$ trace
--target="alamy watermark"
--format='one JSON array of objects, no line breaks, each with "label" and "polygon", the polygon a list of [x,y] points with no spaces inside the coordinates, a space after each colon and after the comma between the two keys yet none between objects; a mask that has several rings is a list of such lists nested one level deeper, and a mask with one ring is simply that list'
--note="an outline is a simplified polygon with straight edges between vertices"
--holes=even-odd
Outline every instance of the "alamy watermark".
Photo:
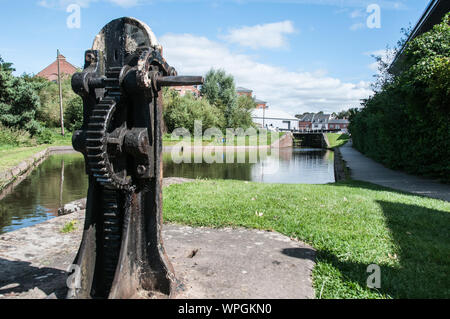
[{"label": "alamy watermark", "polygon": [[72,271],[72,274],[67,278],[66,283],[67,287],[70,289],[81,289],[81,269],[79,265],[73,264],[69,266],[68,272],[71,273]]},{"label": "alamy watermark", "polygon": [[71,29],[80,29],[81,27],[81,9],[80,5],[76,4],[71,4],[66,8],[66,12],[71,14],[67,17],[66,23],[68,28]]},{"label": "alamy watermark", "polygon": [[244,163],[255,164],[259,162],[264,164],[264,174],[272,174],[277,172],[279,168],[279,152],[277,147],[271,148],[271,144],[275,143],[279,143],[279,133],[255,128],[227,128],[224,133],[221,129],[214,127],[203,130],[202,121],[195,121],[194,125],[193,136],[187,128],[176,128],[171,135],[171,140],[177,142],[171,149],[171,156],[172,160],[175,164],[188,163],[227,164]]},{"label": "alamy watermark", "polygon": [[372,288],[381,288],[381,271],[380,266],[379,266],[375,264],[372,264],[367,267],[367,273],[371,273],[370,274],[367,279],[367,287]]},{"label": "alamy watermark", "polygon": [[377,28],[377,29],[381,28],[381,9],[379,5],[377,4],[371,4],[367,6],[366,12],[370,14],[369,15],[366,21],[368,29],[372,29]]}]

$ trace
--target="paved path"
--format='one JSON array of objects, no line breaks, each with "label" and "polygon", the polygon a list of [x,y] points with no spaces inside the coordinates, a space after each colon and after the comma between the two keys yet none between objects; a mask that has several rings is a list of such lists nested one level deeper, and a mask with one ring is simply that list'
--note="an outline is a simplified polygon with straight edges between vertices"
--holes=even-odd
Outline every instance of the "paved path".
[{"label": "paved path", "polygon": [[[175,297],[181,299],[305,299],[315,298],[312,284],[312,270],[315,264],[315,250],[311,247],[275,232],[228,228],[224,229],[194,228],[171,224],[163,226],[163,237],[167,253],[174,267],[176,276],[179,281],[178,293]],[[85,212],[81,211],[70,215],[59,217],[37,225],[1,235],[0,240],[0,299],[43,299],[53,293],[59,298],[65,298],[66,290],[67,269],[74,259],[80,245]],[[61,230],[66,223],[73,220],[77,221],[77,230],[68,234],[61,234]]]},{"label": "paved path", "polygon": [[349,167],[351,172],[351,178],[357,180],[365,181],[399,190],[443,200],[450,201],[450,185],[443,184],[436,181],[407,174],[402,172],[391,170],[363,155],[352,147],[351,141],[340,148],[343,158],[346,162],[347,167]]}]

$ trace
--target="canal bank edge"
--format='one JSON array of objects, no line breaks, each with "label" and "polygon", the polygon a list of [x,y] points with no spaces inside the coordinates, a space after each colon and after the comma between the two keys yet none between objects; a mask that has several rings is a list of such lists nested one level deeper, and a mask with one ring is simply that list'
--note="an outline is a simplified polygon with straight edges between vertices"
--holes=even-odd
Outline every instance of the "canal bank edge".
[{"label": "canal bank edge", "polygon": [[322,135],[328,149],[332,150],[334,153],[334,164],[335,182],[338,182],[343,181],[349,179],[350,176],[348,167],[346,166],[346,162],[344,161],[339,147],[331,147],[328,137],[324,132]]},{"label": "canal bank edge", "polygon": [[349,179],[350,175],[348,167],[347,168],[346,163],[343,159],[340,149],[336,147],[331,149],[334,151],[334,163],[335,181],[338,182],[343,181]]},{"label": "canal bank edge", "polygon": [[26,159],[13,168],[7,170],[0,173],[0,200],[10,192],[8,191],[13,189],[24,179],[37,167],[45,160],[51,155],[56,154],[64,153],[68,153],[75,152],[71,146],[53,146],[39,152]]}]

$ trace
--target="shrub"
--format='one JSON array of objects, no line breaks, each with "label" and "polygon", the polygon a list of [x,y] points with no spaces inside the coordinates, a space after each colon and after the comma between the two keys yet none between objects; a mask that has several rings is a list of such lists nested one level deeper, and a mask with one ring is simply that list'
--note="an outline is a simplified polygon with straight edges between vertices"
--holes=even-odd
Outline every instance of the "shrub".
[{"label": "shrub", "polygon": [[39,98],[32,85],[22,78],[13,76],[10,72],[0,71],[0,123],[8,127],[14,127],[27,130],[32,136],[40,132],[41,128],[40,124],[36,120],[36,113],[40,107]]},{"label": "shrub", "polygon": [[69,131],[73,132],[80,129],[83,123],[83,102],[80,96],[74,96],[67,104],[67,106],[65,110],[65,126]]},{"label": "shrub", "polygon": [[[37,91],[40,99],[41,106],[37,114],[37,119],[45,124],[46,127],[60,127],[60,114],[59,91],[59,87],[57,83],[49,81],[45,81],[43,85],[42,84],[38,87]],[[71,79],[69,76],[65,76],[62,80],[63,106],[64,111],[69,107],[69,103],[78,96],[73,92],[71,85]]]},{"label": "shrub", "polygon": [[430,31],[416,38],[408,44],[403,54],[403,61],[399,68],[402,72],[392,74],[392,79],[385,82],[374,96],[363,102],[363,109],[352,117],[350,127],[355,148],[387,166],[412,173],[440,178],[443,181],[450,182],[450,114],[450,14],[447,14],[442,23],[436,26]]},{"label": "shrub", "polygon": [[31,137],[30,133],[24,130],[6,127],[0,124],[0,146],[35,146],[37,143],[35,139]]},{"label": "shrub", "polygon": [[165,103],[164,120],[168,130],[170,132],[177,128],[187,128],[193,135],[194,131],[194,124],[195,120],[202,120],[203,130],[213,127],[217,127],[221,128],[224,127],[225,121],[224,117],[220,110],[213,106],[205,99],[197,99],[190,94],[183,96],[184,97],[179,96],[177,92],[171,90],[169,91],[165,91]]},{"label": "shrub", "polygon": [[40,131],[40,132],[36,137],[38,144],[52,144],[54,141],[54,135],[53,133],[50,129],[46,128],[45,128]]}]

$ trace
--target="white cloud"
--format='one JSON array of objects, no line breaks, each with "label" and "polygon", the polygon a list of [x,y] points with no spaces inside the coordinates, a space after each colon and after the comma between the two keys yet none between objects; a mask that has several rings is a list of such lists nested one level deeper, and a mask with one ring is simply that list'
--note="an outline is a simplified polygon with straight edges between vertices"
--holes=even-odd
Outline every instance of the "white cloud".
[{"label": "white cloud", "polygon": [[164,55],[168,62],[178,70],[179,74],[190,75],[203,75],[212,68],[223,69],[235,77],[236,85],[252,89],[257,97],[268,102],[272,108],[281,109],[293,115],[308,111],[319,111],[334,112],[350,107],[359,107],[361,99],[366,98],[372,93],[367,82],[351,83],[345,83],[338,79],[327,76],[320,70],[314,73],[290,71],[284,68],[258,62],[248,55],[233,52],[224,44],[201,37],[188,34],[166,34],[159,39],[164,48]]},{"label": "white cloud", "polygon": [[361,17],[364,16],[363,12],[361,10],[357,9],[355,10],[350,13],[350,17],[353,18]]},{"label": "white cloud", "polygon": [[370,0],[234,0],[234,2],[241,3],[259,3],[257,2],[274,3],[304,4],[323,5],[334,6],[343,8],[346,7],[355,7],[364,8],[371,4],[375,2],[379,5],[384,9],[395,10],[403,10],[407,8],[407,0],[376,0],[378,1]]},{"label": "white cloud", "polygon": [[350,25],[350,30],[352,31],[356,31],[360,29],[362,29],[366,26],[365,25],[364,23],[357,23],[353,24],[351,27]]},{"label": "white cloud", "polygon": [[[105,1],[113,3],[123,7],[131,7],[142,3],[173,2],[196,3],[206,3],[213,6],[218,7],[222,1],[218,0],[210,1],[212,0],[39,0],[38,4],[45,7],[52,8],[58,7],[59,8],[64,8],[68,5],[74,3],[78,4],[83,7],[88,7],[91,2]],[[282,3],[297,4],[302,4],[325,5],[343,7],[357,7],[362,8],[374,2],[374,0],[298,0],[229,0],[237,4],[254,3],[274,3],[278,4]],[[383,9],[401,10],[407,8],[406,4],[406,0],[378,0],[377,2]]]},{"label": "white cloud", "polygon": [[[394,60],[396,52],[394,49],[382,49],[377,51],[369,52],[365,53],[365,55],[375,56],[376,57],[381,57],[382,61],[383,62],[389,64]],[[378,73],[379,73],[379,63],[380,62],[376,61],[368,65],[369,68],[374,71]]]},{"label": "white cloud", "polygon": [[287,21],[250,26],[244,26],[240,28],[230,29],[228,34],[222,38],[231,43],[237,43],[242,46],[249,47],[253,49],[266,48],[279,48],[288,46],[286,35],[294,33],[295,29],[293,23],[287,20]]},{"label": "white cloud", "polygon": [[91,3],[101,1],[109,2],[117,5],[121,7],[132,7],[138,5],[140,2],[140,0],[39,0],[38,5],[48,8],[63,8],[65,9],[68,5],[73,4],[77,4],[81,7],[85,8],[89,6]]}]

